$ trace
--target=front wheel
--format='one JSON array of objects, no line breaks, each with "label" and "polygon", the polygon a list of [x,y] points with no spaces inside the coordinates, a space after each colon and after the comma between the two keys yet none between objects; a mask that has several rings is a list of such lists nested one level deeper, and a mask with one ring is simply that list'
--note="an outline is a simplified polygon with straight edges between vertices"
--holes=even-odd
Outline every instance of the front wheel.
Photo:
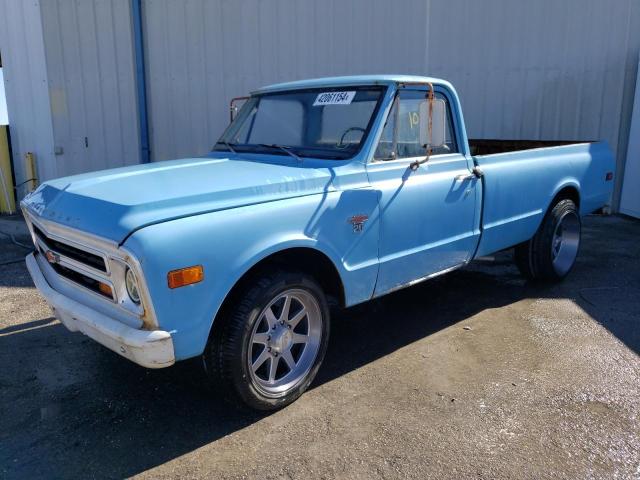
[{"label": "front wheel", "polygon": [[205,368],[213,382],[221,382],[227,393],[231,393],[252,408],[263,410],[273,410],[284,406],[294,401],[306,390],[317,373],[327,348],[329,333],[329,309],[324,293],[312,277],[302,273],[278,271],[270,274],[263,274],[253,279],[247,287],[238,292],[236,304],[228,308],[215,326],[204,355]]},{"label": "front wheel", "polygon": [[538,230],[532,239],[515,247],[515,258],[517,266],[523,275],[530,279],[552,281],[560,281],[568,274],[575,262],[579,248],[581,233],[581,221],[575,203],[569,199],[562,199],[556,203],[552,209],[548,212]]}]

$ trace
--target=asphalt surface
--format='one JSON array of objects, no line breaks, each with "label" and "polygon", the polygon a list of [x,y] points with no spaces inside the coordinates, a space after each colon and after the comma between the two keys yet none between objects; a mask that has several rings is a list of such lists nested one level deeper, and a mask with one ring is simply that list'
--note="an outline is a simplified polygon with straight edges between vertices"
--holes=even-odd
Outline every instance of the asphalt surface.
[{"label": "asphalt surface", "polygon": [[[116,478],[136,476],[151,478],[454,478],[640,478],[640,222],[616,217],[588,217],[584,223],[582,248],[574,270],[563,284],[548,286],[526,284],[505,254],[334,316],[326,361],[310,391],[294,404],[269,416],[245,411],[237,406],[225,404],[200,387],[195,365],[188,363],[158,371],[146,371],[58,323],[32,285],[23,263],[0,266],[0,478]],[[23,250],[0,237],[0,263],[23,255]]]}]

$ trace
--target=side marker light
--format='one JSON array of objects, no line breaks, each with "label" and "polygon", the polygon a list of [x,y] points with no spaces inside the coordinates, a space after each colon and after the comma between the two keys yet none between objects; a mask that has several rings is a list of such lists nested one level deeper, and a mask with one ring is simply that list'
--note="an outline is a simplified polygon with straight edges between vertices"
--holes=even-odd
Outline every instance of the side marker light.
[{"label": "side marker light", "polygon": [[175,270],[169,272],[167,276],[169,288],[173,289],[184,286],[197,283],[203,280],[204,276],[203,268],[200,264],[196,266],[193,266]]}]

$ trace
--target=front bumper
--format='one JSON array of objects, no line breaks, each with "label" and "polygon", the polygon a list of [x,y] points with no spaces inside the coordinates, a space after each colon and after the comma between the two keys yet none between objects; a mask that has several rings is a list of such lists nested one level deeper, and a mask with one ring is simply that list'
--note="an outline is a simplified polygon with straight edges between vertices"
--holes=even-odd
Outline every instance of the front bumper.
[{"label": "front bumper", "polygon": [[26,256],[27,267],[36,287],[45,298],[52,308],[56,317],[71,331],[80,331],[94,340],[124,357],[144,367],[151,368],[161,368],[170,366],[175,363],[175,356],[172,338],[168,332],[160,330],[139,330],[126,325],[65,296],[51,288],[43,274],[33,254]]}]

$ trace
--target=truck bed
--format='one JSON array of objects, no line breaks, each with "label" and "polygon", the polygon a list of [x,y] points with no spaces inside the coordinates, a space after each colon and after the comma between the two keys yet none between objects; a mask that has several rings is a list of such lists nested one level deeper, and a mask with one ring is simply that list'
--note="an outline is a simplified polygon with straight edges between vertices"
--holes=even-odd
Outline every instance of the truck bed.
[{"label": "truck bed", "polygon": [[[579,143],[535,141],[486,140],[470,140],[475,162],[484,174],[482,183],[483,193],[482,225],[483,231],[477,255],[482,256],[513,246],[532,238],[553,199],[561,191],[575,192],[581,215],[590,213],[606,204],[611,194],[613,182],[606,176],[615,169],[613,156],[606,142]],[[516,146],[528,149],[514,150]]]},{"label": "truck bed", "polygon": [[583,143],[592,143],[589,141],[582,141],[532,140],[510,140],[488,139],[469,139],[469,144],[472,155],[486,155],[510,152],[567,145]]}]

